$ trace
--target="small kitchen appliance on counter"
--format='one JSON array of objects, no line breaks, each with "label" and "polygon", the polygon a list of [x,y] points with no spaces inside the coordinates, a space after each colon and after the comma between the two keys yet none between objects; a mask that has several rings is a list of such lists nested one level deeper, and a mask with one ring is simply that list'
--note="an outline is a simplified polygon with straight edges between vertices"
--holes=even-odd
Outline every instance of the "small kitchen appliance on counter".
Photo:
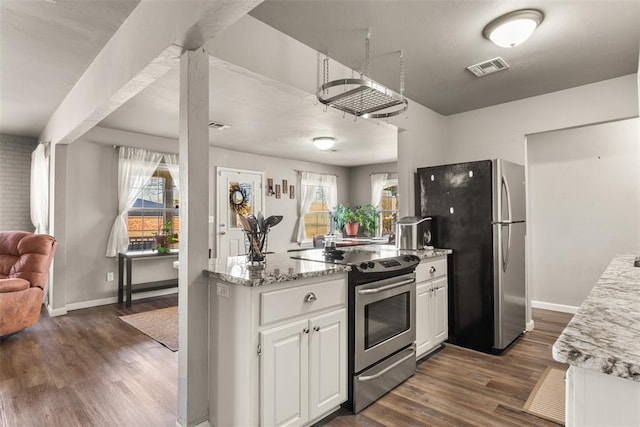
[{"label": "small kitchen appliance on counter", "polygon": [[426,248],[433,248],[434,242],[433,221],[431,217],[415,217],[404,217],[397,221],[396,244],[396,248],[403,250],[418,250]]},{"label": "small kitchen appliance on counter", "polygon": [[396,249],[369,250],[352,248],[348,250],[338,249],[331,251],[308,250],[297,252],[290,258],[350,266],[348,298],[348,401],[344,404],[356,414],[415,373],[416,367],[415,337],[416,329],[416,295],[415,268],[420,262],[418,255],[408,254],[399,255]]}]

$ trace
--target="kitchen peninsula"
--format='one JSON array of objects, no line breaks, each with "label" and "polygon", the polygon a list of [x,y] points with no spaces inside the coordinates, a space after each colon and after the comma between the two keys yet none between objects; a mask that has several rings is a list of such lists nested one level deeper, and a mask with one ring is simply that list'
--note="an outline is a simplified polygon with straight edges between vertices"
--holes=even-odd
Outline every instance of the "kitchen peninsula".
[{"label": "kitchen peninsula", "polygon": [[553,346],[553,356],[555,360],[571,365],[567,373],[566,390],[566,426],[596,425],[619,426],[640,425],[640,267],[634,267],[634,260],[639,254],[616,255],[584,302]]},{"label": "kitchen peninsula", "polygon": [[[350,266],[290,258],[297,253],[269,254],[265,266],[250,266],[244,256],[211,261],[204,273],[210,281],[210,377],[209,406],[210,419],[213,425],[309,425],[336,410],[348,398],[348,299]],[[348,248],[347,251],[370,251],[386,255],[404,256],[413,255],[418,261],[442,260],[445,273],[447,250],[399,251],[387,245]]]}]

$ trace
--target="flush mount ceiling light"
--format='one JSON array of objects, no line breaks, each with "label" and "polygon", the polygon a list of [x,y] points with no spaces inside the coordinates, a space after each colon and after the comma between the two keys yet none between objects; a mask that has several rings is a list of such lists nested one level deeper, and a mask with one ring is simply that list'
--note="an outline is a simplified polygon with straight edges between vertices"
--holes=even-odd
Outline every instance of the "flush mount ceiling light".
[{"label": "flush mount ceiling light", "polygon": [[537,27],[544,20],[544,15],[541,11],[533,9],[525,9],[514,11],[501,16],[490,22],[483,30],[483,36],[491,41],[498,46],[508,48],[519,45],[528,39]]},{"label": "flush mount ceiling light", "polygon": [[332,137],[317,137],[312,139],[314,144],[319,150],[324,151],[330,150],[332,148],[336,141],[336,139]]},{"label": "flush mount ceiling light", "polygon": [[322,60],[318,51],[317,66],[317,98],[321,103],[357,117],[370,118],[386,118],[398,115],[407,110],[408,102],[404,95],[404,59],[403,50],[399,51],[400,57],[400,94],[373,81],[370,77],[370,45],[371,29],[368,29],[365,41],[365,59],[363,67],[359,70],[360,78],[346,78],[329,81],[329,55],[326,51]]}]

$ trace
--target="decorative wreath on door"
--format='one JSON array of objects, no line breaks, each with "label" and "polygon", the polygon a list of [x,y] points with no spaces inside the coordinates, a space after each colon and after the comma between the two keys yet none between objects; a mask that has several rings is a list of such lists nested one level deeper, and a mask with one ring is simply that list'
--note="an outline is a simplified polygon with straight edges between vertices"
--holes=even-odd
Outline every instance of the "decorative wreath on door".
[{"label": "decorative wreath on door", "polygon": [[246,215],[251,213],[251,208],[249,204],[249,197],[247,189],[242,187],[239,183],[232,183],[229,188],[229,205],[231,210],[240,215]]}]

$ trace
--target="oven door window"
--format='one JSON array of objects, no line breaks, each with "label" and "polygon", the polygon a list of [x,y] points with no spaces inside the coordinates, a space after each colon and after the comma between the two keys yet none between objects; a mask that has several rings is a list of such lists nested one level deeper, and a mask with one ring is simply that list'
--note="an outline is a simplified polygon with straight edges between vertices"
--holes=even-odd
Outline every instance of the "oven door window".
[{"label": "oven door window", "polygon": [[368,304],[364,307],[365,345],[366,350],[388,340],[410,329],[410,293],[406,292],[385,299]]}]

